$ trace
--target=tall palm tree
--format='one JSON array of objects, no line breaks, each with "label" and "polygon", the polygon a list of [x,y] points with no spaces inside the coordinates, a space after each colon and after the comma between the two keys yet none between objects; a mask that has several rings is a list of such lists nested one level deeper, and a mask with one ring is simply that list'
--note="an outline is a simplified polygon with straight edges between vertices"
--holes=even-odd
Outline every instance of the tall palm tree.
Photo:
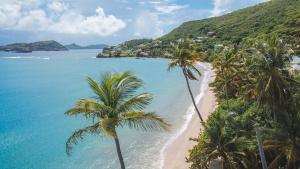
[{"label": "tall palm tree", "polygon": [[93,134],[105,136],[112,138],[115,142],[118,156],[120,163],[122,169],[125,169],[125,166],[121,151],[118,134],[116,128],[126,126],[130,128],[146,130],[167,130],[169,126],[163,119],[154,113],[148,112],[144,112],[143,109],[149,104],[153,97],[148,93],[143,93],[135,95],[136,91],[143,86],[143,82],[136,76],[129,72],[125,72],[123,73],[109,73],[103,74],[100,81],[98,82],[89,77],[87,79],[88,83],[94,94],[93,98],[87,99],[82,99],[78,100],[74,108],[69,109],[65,114],[71,116],[81,115],[87,119],[92,119],[93,124],[91,125],[73,132],[66,142],[66,153],[70,155],[74,143],[75,144],[87,134]]},{"label": "tall palm tree", "polygon": [[[298,83],[293,79],[289,73],[289,68],[292,57],[292,51],[276,36],[274,35],[261,40],[250,41],[250,45],[247,50],[250,55],[251,64],[248,66],[249,68],[248,72],[255,80],[247,84],[249,91],[253,91],[254,97],[259,101],[260,107],[265,106],[270,107],[274,120],[288,124],[292,121],[287,122],[283,120],[289,115],[287,104],[286,104],[291,96],[290,85],[293,84]],[[269,152],[271,147],[275,148],[274,147],[274,142],[278,143],[278,137],[277,139],[273,137],[273,139],[268,140],[263,143],[269,145],[264,149]],[[284,154],[279,152],[278,155],[269,167],[269,168],[275,165],[278,161],[278,159],[282,158]],[[264,154],[260,149],[260,156],[264,159]],[[271,135],[274,136],[279,134],[273,132]],[[283,139],[289,139],[288,134]],[[286,134],[291,132],[286,131],[285,135]],[[258,134],[257,136],[258,140],[260,137]],[[274,154],[278,153],[273,151],[273,155]],[[279,127],[278,129],[275,131],[279,131]]]},{"label": "tall palm tree", "polygon": [[168,66],[168,70],[175,69],[173,68],[178,67],[181,69],[185,79],[188,89],[190,95],[195,109],[202,123],[204,123],[204,121],[197,107],[189,82],[189,80],[198,80],[197,76],[201,76],[201,72],[197,69],[195,65],[199,60],[199,54],[194,50],[193,43],[190,39],[180,39],[177,44],[171,44],[171,53],[168,54],[168,57],[172,59]]},{"label": "tall palm tree", "polygon": [[250,57],[252,65],[249,66],[249,73],[255,75],[256,83],[250,85],[248,90],[255,90],[256,97],[261,105],[268,105],[272,110],[273,116],[275,120],[282,110],[285,100],[290,97],[290,92],[288,86],[288,81],[294,81],[291,77],[288,70],[292,56],[292,52],[277,36],[273,36],[263,40],[255,41],[251,46],[249,51],[252,56]]}]

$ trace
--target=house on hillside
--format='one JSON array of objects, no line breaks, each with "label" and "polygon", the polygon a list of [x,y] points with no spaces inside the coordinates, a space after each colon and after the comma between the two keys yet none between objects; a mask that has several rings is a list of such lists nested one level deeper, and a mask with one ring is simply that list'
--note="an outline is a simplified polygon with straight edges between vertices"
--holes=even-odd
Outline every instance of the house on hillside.
[{"label": "house on hillside", "polygon": [[216,32],[214,31],[211,31],[207,32],[208,37],[209,36],[213,36],[216,35]]},{"label": "house on hillside", "polygon": [[136,47],[139,49],[145,49],[146,47],[146,45],[145,44],[141,44]]},{"label": "house on hillside", "polygon": [[203,42],[204,38],[205,37],[200,37],[202,36],[196,38],[193,40],[195,43],[199,43],[198,44]]},{"label": "house on hillside", "polygon": [[221,50],[225,47],[224,46],[223,44],[216,44],[215,46],[214,44],[214,49],[215,51],[220,50]]}]

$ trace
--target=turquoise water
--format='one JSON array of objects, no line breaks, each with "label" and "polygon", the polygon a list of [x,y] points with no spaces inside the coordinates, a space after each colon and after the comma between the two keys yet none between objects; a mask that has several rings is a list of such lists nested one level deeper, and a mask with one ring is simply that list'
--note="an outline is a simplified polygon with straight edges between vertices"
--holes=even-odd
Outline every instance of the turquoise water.
[{"label": "turquoise water", "polygon": [[[166,71],[168,60],[162,59],[137,59],[133,58],[111,59],[96,59],[97,50],[73,50],[60,52],[37,52],[22,54],[0,52],[0,159],[1,169],[96,169],[119,169],[116,152],[113,141],[108,138],[101,138],[94,136],[88,136],[79,145],[74,147],[72,156],[68,157],[65,153],[65,142],[71,132],[90,123],[79,117],[64,117],[64,111],[72,107],[77,99],[86,98],[92,95],[85,80],[86,75],[97,79],[104,71],[115,71],[119,72],[127,70],[133,71],[145,81],[145,86],[142,90],[148,91],[154,94],[155,98],[147,110],[156,112],[173,124],[172,131],[168,133],[153,132],[149,133],[133,131],[125,128],[118,130],[126,166],[132,169],[158,169],[162,162],[161,149],[166,143],[182,126],[186,117],[186,111],[191,102],[188,95],[184,80],[179,70],[170,72]],[[192,86],[195,93],[199,92],[199,82],[193,82]]]}]

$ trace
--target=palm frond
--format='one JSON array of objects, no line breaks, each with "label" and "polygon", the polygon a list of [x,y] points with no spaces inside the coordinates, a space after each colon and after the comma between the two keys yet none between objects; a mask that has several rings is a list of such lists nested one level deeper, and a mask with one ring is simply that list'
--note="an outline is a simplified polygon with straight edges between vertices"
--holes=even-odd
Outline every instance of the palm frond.
[{"label": "palm frond", "polygon": [[133,95],[137,89],[141,88],[144,85],[142,80],[137,77],[130,72],[127,71],[119,75],[119,76],[114,85],[116,85],[115,88],[115,90],[113,90],[113,96],[114,96],[116,100],[121,99],[125,99],[129,97],[133,96]]},{"label": "palm frond", "polygon": [[66,151],[67,155],[71,155],[71,152],[73,148],[73,144],[74,145],[78,144],[79,140],[82,140],[86,134],[101,134],[101,133],[99,129],[99,124],[97,123],[91,126],[86,127],[82,129],[80,129],[72,133],[70,137],[68,139],[66,143]]},{"label": "palm frond", "polygon": [[280,152],[282,153],[279,153],[276,157],[268,166],[268,168],[273,169],[271,168],[276,168],[277,164],[278,166],[278,162],[283,156],[284,158],[284,152]]},{"label": "palm frond", "polygon": [[122,126],[127,126],[130,128],[140,129],[143,130],[147,131],[156,130],[168,130],[170,126],[170,124],[169,124],[163,120],[164,119],[160,117],[154,113],[138,112],[126,112],[121,115],[121,121]]},{"label": "palm frond", "polygon": [[73,108],[72,108],[66,111],[65,114],[65,115],[74,116],[78,115],[82,115],[87,118],[94,117],[96,116],[97,112],[94,110],[84,108],[80,107],[75,107]]},{"label": "palm frond", "polygon": [[66,115],[71,115],[69,116],[76,115],[82,115],[86,118],[93,118],[98,117],[100,118],[104,116],[104,115],[111,114],[113,111],[114,110],[107,106],[102,103],[97,103],[96,101],[89,99],[82,99],[78,100],[74,108],[72,108],[65,112]]},{"label": "palm frond", "polygon": [[202,75],[199,69],[193,65],[189,68],[199,76],[201,76]]},{"label": "palm frond", "polygon": [[102,86],[99,85],[97,81],[93,80],[91,77],[87,77],[87,82],[88,80],[89,85],[92,90],[96,95],[97,98],[105,104],[107,104],[109,101],[109,97],[108,99],[107,95],[104,90]]},{"label": "palm frond", "polygon": [[178,61],[180,60],[176,59],[173,59],[168,65],[168,66],[167,70],[170,71],[176,67],[177,65],[178,67]]},{"label": "palm frond", "polygon": [[153,98],[153,96],[151,94],[147,93],[142,93],[140,94],[135,96],[131,98],[123,103],[119,105],[116,111],[116,113],[124,112],[128,112],[132,111],[141,110],[145,108],[151,101]]}]

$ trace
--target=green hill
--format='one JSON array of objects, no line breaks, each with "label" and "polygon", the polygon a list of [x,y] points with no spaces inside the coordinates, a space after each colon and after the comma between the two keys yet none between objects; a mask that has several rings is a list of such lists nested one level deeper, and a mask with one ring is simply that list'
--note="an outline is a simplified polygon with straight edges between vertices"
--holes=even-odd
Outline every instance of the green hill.
[{"label": "green hill", "polygon": [[18,52],[25,53],[23,52],[41,51],[63,51],[68,49],[64,47],[64,46],[57,42],[53,40],[48,40],[50,41],[42,41],[31,43],[19,43],[9,44],[4,46],[0,46],[0,51],[9,51]]},{"label": "green hill", "polygon": [[203,44],[205,48],[212,48],[217,43],[222,43],[227,41],[234,42],[240,42],[243,38],[250,37],[256,37],[262,35],[273,33],[278,33],[280,37],[295,45],[300,43],[299,31],[295,31],[300,28],[300,0],[271,0],[271,1],[254,6],[239,10],[233,12],[219,17],[216,17],[200,20],[186,22],[166,35],[160,38],[164,43],[168,43],[177,39],[185,37],[189,37],[194,38],[199,37],[203,38]]}]

